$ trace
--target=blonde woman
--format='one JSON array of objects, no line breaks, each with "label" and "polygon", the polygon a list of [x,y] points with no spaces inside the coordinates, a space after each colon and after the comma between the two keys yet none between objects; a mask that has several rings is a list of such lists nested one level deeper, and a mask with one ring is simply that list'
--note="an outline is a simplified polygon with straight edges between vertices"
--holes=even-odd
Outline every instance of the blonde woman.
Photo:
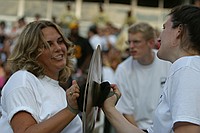
[{"label": "blonde woman", "polygon": [[79,97],[79,87],[75,81],[72,82],[72,85],[66,92],[59,84],[66,81],[71,73],[73,67],[71,59],[73,46],[64,36],[59,27],[55,24],[49,21],[40,20],[38,21],[32,22],[27,25],[19,37],[18,41],[11,55],[8,60],[10,63],[13,73],[2,90],[2,98],[1,102],[2,106],[2,116],[0,120],[0,128],[2,133],[51,133],[82,133],[82,125],[81,120],[77,114],[78,112],[77,98]]}]

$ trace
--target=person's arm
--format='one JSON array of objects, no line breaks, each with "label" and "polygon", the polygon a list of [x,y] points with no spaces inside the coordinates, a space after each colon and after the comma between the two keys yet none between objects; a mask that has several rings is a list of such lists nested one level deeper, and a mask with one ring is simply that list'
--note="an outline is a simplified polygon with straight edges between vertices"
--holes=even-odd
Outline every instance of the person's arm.
[{"label": "person's arm", "polygon": [[[117,100],[117,96],[115,95],[113,95],[113,96],[106,99],[103,105],[103,108],[102,108],[105,114],[105,115],[111,124],[116,130],[119,133],[144,133],[143,131],[133,125],[115,108],[115,104]],[[117,86],[112,84],[111,86],[114,92],[119,96],[121,95],[117,87]]]},{"label": "person's arm", "polygon": [[137,127],[137,125],[133,116],[134,115],[123,114],[123,115],[129,122]]},{"label": "person's arm", "polygon": [[[40,123],[37,123],[36,121],[31,114],[25,111],[21,111],[15,114],[11,120],[11,122],[10,123],[12,128],[15,133],[59,133],[74,119],[78,112],[74,112],[73,109],[76,110],[78,109],[77,100],[77,99],[79,96],[79,90],[76,81],[74,81],[73,80],[72,85],[68,90],[67,88],[67,96],[68,106],[60,111],[56,114],[47,120]],[[71,91],[72,93],[72,94],[70,93]]]},{"label": "person's arm", "polygon": [[174,133],[200,133],[200,126],[199,125],[191,124],[193,123],[183,122],[177,122],[176,124],[175,122],[174,129]]},{"label": "person's arm", "polygon": [[32,116],[32,115],[24,111],[19,112],[16,114],[15,114],[10,123],[12,128],[15,133],[52,133],[58,133],[62,131],[73,119],[76,115],[69,111],[69,109],[65,108],[52,117],[45,121],[40,123],[37,123],[33,117]]}]

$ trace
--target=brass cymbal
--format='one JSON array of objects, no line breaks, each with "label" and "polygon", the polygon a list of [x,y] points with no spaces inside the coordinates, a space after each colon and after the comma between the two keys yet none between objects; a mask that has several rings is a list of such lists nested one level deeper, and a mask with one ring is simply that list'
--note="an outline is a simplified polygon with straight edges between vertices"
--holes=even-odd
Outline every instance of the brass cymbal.
[{"label": "brass cymbal", "polygon": [[97,48],[93,53],[89,68],[86,84],[84,92],[83,105],[82,119],[83,121],[83,133],[92,133],[92,132],[94,129],[97,116],[98,111],[98,107],[96,106],[94,106],[95,100],[96,102],[98,98],[99,100],[99,94],[101,81],[102,71],[102,63],[100,46],[99,44]]}]

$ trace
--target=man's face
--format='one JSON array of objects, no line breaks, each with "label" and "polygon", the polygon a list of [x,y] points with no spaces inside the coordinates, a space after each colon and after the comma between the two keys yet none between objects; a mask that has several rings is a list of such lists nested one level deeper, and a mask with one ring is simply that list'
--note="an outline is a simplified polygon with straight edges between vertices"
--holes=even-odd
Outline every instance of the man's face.
[{"label": "man's face", "polygon": [[148,41],[144,39],[143,34],[140,32],[136,32],[138,33],[129,33],[128,38],[129,51],[131,56],[135,59],[138,60],[145,57],[149,52],[149,51],[151,48],[148,43],[149,43]]}]

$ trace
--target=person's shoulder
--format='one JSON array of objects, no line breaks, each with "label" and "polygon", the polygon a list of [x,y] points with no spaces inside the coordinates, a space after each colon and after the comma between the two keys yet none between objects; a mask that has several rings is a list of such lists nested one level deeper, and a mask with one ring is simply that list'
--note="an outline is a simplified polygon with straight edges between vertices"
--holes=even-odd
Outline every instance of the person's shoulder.
[{"label": "person's shoulder", "polygon": [[130,65],[134,62],[134,58],[133,60],[132,56],[127,57],[125,60],[124,60],[118,65],[119,69],[121,67],[122,68],[126,68],[130,66],[132,66]]},{"label": "person's shoulder", "polygon": [[17,75],[24,76],[22,75],[30,76],[34,76],[32,73],[26,70],[20,70],[16,71],[13,75]]},{"label": "person's shoulder", "polygon": [[189,61],[187,62],[191,62],[190,63],[195,65],[196,64],[198,66],[200,66],[200,56],[198,55],[194,55],[196,56],[188,56],[188,58],[184,59]]},{"label": "person's shoulder", "polygon": [[[27,86],[32,86],[34,83],[34,79],[36,79],[36,77],[31,73],[25,70],[19,70],[15,72],[14,72],[8,80],[4,86],[3,89],[6,94],[8,94],[12,91],[14,90],[18,90],[20,88],[27,88]],[[35,84],[36,86],[36,83]]]},{"label": "person's shoulder", "polygon": [[120,62],[123,64],[127,64],[128,63],[129,64],[134,61],[135,61],[132,56],[127,57],[124,61]]},{"label": "person's shoulder", "polygon": [[30,72],[29,72],[26,70],[19,70],[17,71],[11,75],[10,79],[12,80],[23,81],[29,79],[37,78],[36,77],[36,76]]},{"label": "person's shoulder", "polygon": [[186,57],[182,57],[177,60],[173,63],[173,68],[174,68],[178,69],[179,67],[179,69],[185,67],[195,69],[199,71],[200,71],[200,66],[199,68],[200,64],[200,56],[184,56]]}]

